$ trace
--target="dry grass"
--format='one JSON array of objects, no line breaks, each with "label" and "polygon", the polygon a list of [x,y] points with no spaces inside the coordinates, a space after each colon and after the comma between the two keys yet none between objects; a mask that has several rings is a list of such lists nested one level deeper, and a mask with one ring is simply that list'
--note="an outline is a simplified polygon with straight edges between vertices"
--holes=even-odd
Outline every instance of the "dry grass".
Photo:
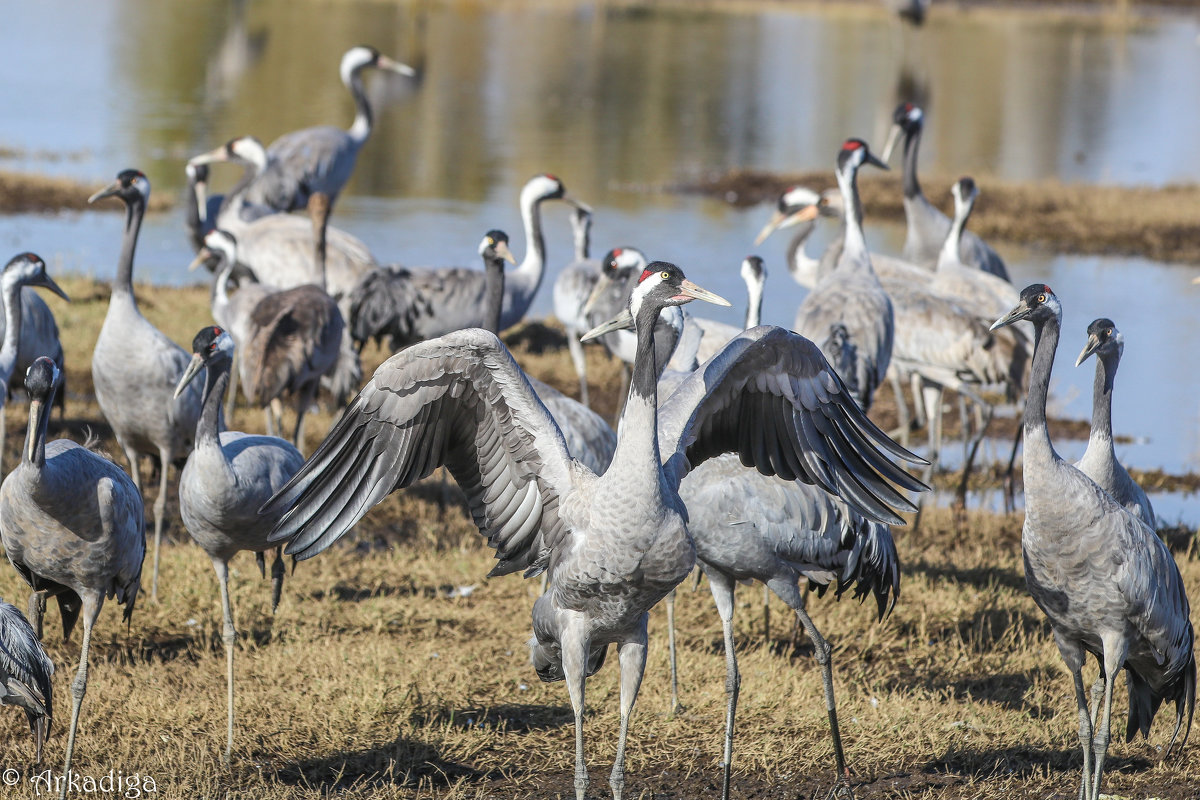
[{"label": "dry grass", "polygon": [[[0,170],[0,214],[33,213],[53,213],[65,210],[84,210],[100,208],[110,211],[120,210],[120,201],[111,200],[99,206],[88,206],[87,198],[103,187],[99,184],[89,184],[65,178]],[[167,210],[174,205],[174,199],[165,195],[156,195],[151,198],[149,210],[155,212]]]},{"label": "dry grass", "polygon": [[[573,726],[565,687],[537,682],[524,649],[537,584],[514,577],[484,580],[492,558],[452,493],[448,504],[434,481],[383,502],[345,543],[300,566],[287,581],[278,615],[269,614],[269,587],[246,554],[235,560],[232,588],[239,631],[237,735],[233,767],[224,768],[224,669],[215,578],[200,550],[183,540],[164,549],[160,604],[141,602],[128,631],[115,608],[105,609],[96,633],[75,768],[96,777],[114,770],[153,776],[159,798],[538,798],[571,796]],[[961,532],[947,511],[926,513],[920,531],[896,531],[904,569],[902,596],[891,618],[876,624],[870,606],[812,598],[812,616],[833,642],[841,721],[848,757],[858,774],[857,797],[1074,797],[1079,761],[1070,683],[1042,618],[1024,589],[1019,558],[1020,518],[971,513]],[[775,600],[770,640],[763,643],[759,589],[742,588],[736,617],[743,681],[735,762],[735,798],[823,797],[831,776],[831,747],[811,648]],[[628,796],[652,798],[712,797],[719,787],[724,672],[718,621],[705,587],[693,595],[685,586],[679,596],[683,714],[670,718],[663,613],[653,611],[649,664],[629,743]],[[1170,733],[1166,711],[1154,728],[1152,743],[1113,743],[1107,788],[1116,795],[1180,798],[1200,796],[1200,753],[1192,745],[1176,763],[1160,764],[1156,750]],[[106,292],[88,280],[63,280],[76,302],[61,312],[72,392],[67,408],[68,434],[78,436],[85,421],[103,432],[90,390],[87,353],[104,313]],[[588,683],[587,738],[593,797],[605,796],[618,723],[616,671],[612,663]],[[204,290],[138,289],[146,314],[182,343],[207,320]],[[55,680],[57,717],[46,766],[60,764],[79,639],[58,641],[56,610],[47,615],[48,649],[59,670]],[[514,342],[522,362],[566,389],[574,381],[565,352],[534,352],[554,336],[533,325]],[[23,716],[10,708],[0,715],[0,732],[10,743],[5,765],[27,770],[33,754]],[[595,355],[596,389],[606,404],[615,395],[616,367]],[[28,592],[13,570],[0,570],[0,594],[23,607]],[[1191,552],[1178,555],[1191,597],[1200,597],[1200,560]],[[8,409],[10,431],[23,431],[25,404],[16,400]],[[310,450],[330,418],[323,413],[311,424]],[[258,430],[259,415],[240,411],[236,425]],[[470,596],[450,596],[460,586],[476,586]],[[14,458],[18,444],[10,434],[7,457]]]}]

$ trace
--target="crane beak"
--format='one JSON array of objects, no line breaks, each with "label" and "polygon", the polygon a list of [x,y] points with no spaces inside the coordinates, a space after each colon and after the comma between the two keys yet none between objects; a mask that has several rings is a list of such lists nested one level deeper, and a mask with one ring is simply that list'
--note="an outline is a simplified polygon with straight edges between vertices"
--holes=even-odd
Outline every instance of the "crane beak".
[{"label": "crane beak", "polygon": [[196,166],[209,164],[217,162],[224,162],[229,161],[229,154],[225,145],[223,145],[215,149],[190,158],[187,163],[192,166]]},{"label": "crane beak", "polygon": [[66,301],[70,303],[70,298],[60,286],[48,275],[43,275],[39,280],[30,282],[30,285],[43,287],[48,289]]},{"label": "crane beak", "polygon": [[41,430],[42,417],[49,410],[39,401],[35,399],[30,402],[29,430],[27,437],[27,459],[32,462],[34,460],[39,431]]},{"label": "crane beak", "polygon": [[583,313],[585,317],[591,312],[594,305],[599,299],[615,283],[609,275],[602,273],[589,295],[583,307]]},{"label": "crane beak", "polygon": [[188,265],[188,271],[193,271],[207,262],[211,258],[217,255],[206,246],[200,249],[193,260]]},{"label": "crane beak", "polygon": [[865,163],[880,168],[885,171],[891,171],[886,162],[882,160],[873,154],[868,152],[865,159]]},{"label": "crane beak", "polygon": [[578,200],[571,195],[566,193],[564,193],[559,199],[566,202],[582,212],[589,214],[593,214],[594,212],[590,206],[583,202]]},{"label": "crane beak", "polygon": [[514,265],[518,263],[506,243],[502,241],[495,244],[494,249],[496,254],[501,256],[509,263]]},{"label": "crane beak", "polygon": [[703,300],[721,306],[731,306],[730,302],[718,295],[702,288],[690,280],[684,279],[680,285],[680,293],[674,296],[672,300],[680,300],[689,301],[694,299]]},{"label": "crane beak", "polygon": [[1093,334],[1089,334],[1088,341],[1075,362],[1076,367],[1080,366],[1085,360],[1098,350],[1101,345],[1100,338]]},{"label": "crane beak", "polygon": [[580,342],[586,342],[591,341],[611,332],[633,328],[633,318],[631,313],[628,308],[625,308],[613,318],[595,327],[580,337]]},{"label": "crane beak", "polygon": [[406,64],[394,60],[386,56],[380,55],[376,61],[375,66],[380,69],[388,70],[414,79],[417,75],[417,70]]},{"label": "crane beak", "polygon": [[754,242],[755,246],[761,245],[773,232],[793,226],[802,222],[808,221],[818,218],[820,210],[817,205],[813,204],[804,207],[791,214],[785,214],[779,210],[775,211],[771,219],[759,232]]},{"label": "crane beak", "polygon": [[990,330],[994,331],[1002,327],[1004,327],[1025,319],[1029,316],[1031,310],[1026,304],[1023,300],[1006,315],[998,319],[990,326]]},{"label": "crane beak", "polygon": [[122,188],[119,181],[115,181],[106,187],[92,195],[88,199],[88,203],[91,204],[97,201],[117,194]]},{"label": "crane beak", "polygon": [[903,132],[902,127],[894,123],[890,129],[885,145],[880,157],[885,162],[890,161],[891,155]]},{"label": "crane beak", "polygon": [[203,359],[199,353],[194,353],[192,358],[176,386],[174,392],[173,397],[178,398],[184,391],[188,385],[204,367]]}]

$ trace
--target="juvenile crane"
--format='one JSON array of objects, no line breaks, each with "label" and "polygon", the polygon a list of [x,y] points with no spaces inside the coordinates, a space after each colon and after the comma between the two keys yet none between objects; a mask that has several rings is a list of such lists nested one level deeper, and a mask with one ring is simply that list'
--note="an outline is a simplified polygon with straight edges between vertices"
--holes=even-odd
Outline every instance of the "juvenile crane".
[{"label": "juvenile crane", "polygon": [[[1098,800],[1110,734],[1114,681],[1123,668],[1126,672],[1129,696],[1127,740],[1139,732],[1148,737],[1152,720],[1163,701],[1174,701],[1177,720],[1166,753],[1186,743],[1195,706],[1196,666],[1190,608],[1180,572],[1169,551],[1150,528],[1111,497],[1088,476],[1059,457],[1050,441],[1046,420],[1046,403],[1050,376],[1060,334],[1062,306],[1048,285],[1034,284],[1023,289],[1019,304],[993,324],[997,328],[1028,318],[1036,333],[1029,391],[1024,411],[1024,474],[1026,514],[1021,538],[1027,588],[1049,620],[1060,652],[1073,677],[1080,726],[1079,737],[1084,756],[1080,795],[1081,800]],[[1081,672],[1088,652],[1100,663],[1103,694],[1094,694],[1093,712],[1104,710],[1094,731]]]},{"label": "juvenile crane", "polygon": [[762,471],[815,482],[841,493],[874,517],[897,520],[889,506],[912,507],[888,482],[910,480],[878,448],[900,457],[909,456],[866,420],[812,343],[778,328],[759,328],[736,339],[700,373],[687,377],[659,412],[653,329],[661,309],[698,299],[725,302],[687,280],[674,264],[650,263],[630,303],[639,337],[632,384],[612,465],[601,477],[572,459],[558,429],[505,348],[492,333],[468,329],[409,347],[384,363],[298,475],[263,510],[287,510],[272,537],[289,541],[287,552],[301,559],[316,555],[342,536],[371,506],[444,463],[466,493],[475,521],[501,560],[492,574],[550,572],[549,588],[534,605],[531,656],[540,678],[567,681],[576,723],[576,798],[582,800],[588,785],[583,746],[584,681],[601,666],[609,644],[616,643],[621,664],[621,726],[610,785],[617,800],[624,792],[624,753],[629,719],[645,665],[647,612],[690,572],[696,560],[678,494],[679,481],[692,467],[721,452],[737,451]]},{"label": "juvenile crane", "polygon": [[[266,540],[279,515],[260,515],[257,510],[298,471],[304,459],[294,445],[278,437],[253,435],[225,430],[221,403],[230,378],[234,343],[230,334],[213,325],[202,329],[193,339],[193,357],[175,389],[179,395],[198,374],[205,373],[202,413],[198,422],[194,447],[181,474],[179,489],[180,512],[190,536],[209,556],[218,579],[223,616],[222,634],[227,657],[227,744],[224,757],[228,761],[232,755],[234,729],[234,650],[236,635],[228,583],[230,560],[241,550],[253,551],[264,569],[263,552],[274,546]],[[272,610],[278,606],[285,572],[281,549],[277,547],[272,569]]]},{"label": "juvenile crane", "polygon": [[186,352],[150,323],[139,310],[132,283],[134,255],[151,188],[145,174],[130,168],[119,173],[115,182],[89,198],[89,203],[116,195],[126,206],[126,219],[121,251],[108,309],[92,354],[92,373],[97,401],[128,461],[134,485],[142,490],[139,456],[143,454],[158,458],[160,474],[159,491],[154,504],[155,530],[150,599],[156,600],[159,552],[165,521],[169,472],[174,462],[190,453],[202,398],[198,385],[177,398],[173,396],[176,383],[190,361]]},{"label": "juvenile crane", "polygon": [[43,746],[52,721],[53,714],[51,677],[54,671],[54,667],[28,620],[15,606],[0,600],[0,692],[0,703],[21,707],[27,716],[35,746],[35,762],[41,764]]},{"label": "juvenile crane", "polygon": [[1097,357],[1093,395],[1093,407],[1089,440],[1084,456],[1074,465],[1107,492],[1115,500],[1149,526],[1152,530],[1156,528],[1156,518],[1151,504],[1144,491],[1132,478],[1116,458],[1113,441],[1111,413],[1115,376],[1123,353],[1124,337],[1110,319],[1098,318],[1087,327],[1088,339],[1076,362],[1077,367],[1093,354]]},{"label": "juvenile crane", "polygon": [[[50,408],[60,373],[51,359],[42,357],[31,366],[24,381],[30,400],[29,425],[21,460],[0,486],[0,534],[9,560],[31,588],[30,623],[40,635],[46,597],[57,597],[67,638],[82,612],[84,626],[79,667],[71,686],[73,702],[63,773],[69,776],[80,712],[87,685],[91,633],[107,596],[125,605],[124,620],[130,620],[138,593],[145,550],[144,508],[141,494],[127,474],[109,460],[67,439],[46,442]],[[63,780],[60,797],[65,798],[68,782]]]}]

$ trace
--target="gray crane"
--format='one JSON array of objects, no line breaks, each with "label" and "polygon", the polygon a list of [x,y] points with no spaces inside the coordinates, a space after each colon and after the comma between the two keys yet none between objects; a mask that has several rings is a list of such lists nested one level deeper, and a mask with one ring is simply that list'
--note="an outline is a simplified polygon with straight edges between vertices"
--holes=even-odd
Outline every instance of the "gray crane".
[{"label": "gray crane", "polygon": [[891,359],[894,332],[892,303],[875,274],[862,231],[862,209],[857,190],[857,172],[861,165],[870,164],[886,169],[886,165],[873,155],[863,140],[847,139],[838,154],[836,174],[845,209],[846,227],[845,245],[834,270],[820,280],[798,307],[793,329],[817,344],[864,411],[869,410],[875,389],[883,382]]},{"label": "gray crane", "polygon": [[285,572],[281,549],[267,541],[267,536],[278,520],[278,515],[259,515],[257,510],[297,472],[305,460],[295,446],[280,438],[224,430],[222,399],[230,379],[234,342],[231,336],[218,326],[205,327],[193,339],[193,357],[175,389],[180,394],[199,373],[205,373],[202,413],[198,422],[194,447],[181,474],[179,488],[180,513],[191,538],[208,554],[218,579],[223,616],[222,634],[227,656],[227,731],[226,762],[232,757],[234,729],[234,649],[236,638],[228,581],[230,560],[240,551],[253,551],[265,576],[264,550],[276,548],[272,571],[272,611],[278,606]]},{"label": "gray crane", "polygon": [[[46,355],[52,358],[64,375],[61,391],[55,396],[61,414],[65,409],[65,396],[66,390],[64,353],[57,324],[53,312],[40,295],[31,289],[23,288],[19,293],[21,316],[19,344],[13,374],[23,374],[37,357]],[[0,341],[4,337],[7,326],[7,317],[0,314]]]},{"label": "gray crane", "polygon": [[[25,252],[13,257],[5,266],[0,276],[0,299],[2,299],[5,319],[14,323],[4,327],[0,349],[0,472],[3,471],[3,457],[6,439],[6,423],[3,411],[7,401],[8,390],[12,377],[19,369],[21,342],[25,329],[23,322],[23,286],[38,286],[47,288],[69,302],[69,296],[47,275],[45,262],[36,254]],[[63,357],[59,349],[59,360]]]},{"label": "gray crane", "polygon": [[[1019,300],[1019,293],[1011,283],[984,270],[965,264],[962,259],[964,231],[979,193],[977,185],[971,177],[963,177],[952,185],[951,190],[955,205],[955,215],[945,241],[938,257],[933,280],[930,285],[933,290],[953,299],[989,320],[994,319],[1013,307]],[[1013,329],[1024,331],[1025,325]]]},{"label": "gray crane", "polygon": [[[205,178],[188,178],[194,189],[188,203],[189,233],[198,250],[203,244],[203,236],[212,228],[222,228],[239,240],[239,261],[264,283],[283,289],[320,281],[321,266],[313,248],[311,225],[302,218],[275,212],[271,207],[251,203],[247,198],[247,188],[268,166],[267,150],[256,137],[242,135],[214,150],[194,157],[188,161],[187,170]],[[363,277],[378,266],[377,260],[363,241],[340,229],[327,226],[325,267],[328,289],[337,299],[348,295]],[[222,197],[217,215],[211,214],[212,199],[206,195],[207,165],[220,162],[242,163],[247,167],[243,177],[230,192]],[[207,253],[197,262],[215,270],[216,259]]]},{"label": "gray crane", "polygon": [[1093,393],[1093,408],[1089,440],[1084,455],[1074,465],[1109,494],[1115,500],[1149,526],[1152,530],[1156,528],[1156,518],[1150,502],[1142,488],[1133,480],[1117,459],[1114,449],[1111,418],[1112,394],[1116,373],[1123,353],[1124,337],[1110,318],[1098,318],[1087,327],[1088,340],[1076,361],[1077,367],[1094,353],[1097,359]]},{"label": "gray crane", "polygon": [[35,762],[41,764],[43,746],[52,722],[53,713],[51,677],[55,669],[26,617],[12,605],[0,599],[0,689],[4,693],[0,697],[0,703],[20,707],[25,711],[34,741],[36,754]]},{"label": "gray crane", "polygon": [[[71,686],[73,702],[63,775],[70,775],[80,710],[86,690],[92,629],[108,596],[125,606],[124,618],[128,623],[135,605],[145,553],[145,522],[142,495],[127,474],[109,460],[65,438],[46,443],[50,406],[61,373],[51,359],[42,356],[26,373],[25,384],[30,401],[29,425],[20,463],[6,476],[0,488],[0,534],[9,561],[31,588],[30,623],[40,637],[46,597],[57,597],[63,621],[64,635],[68,637],[82,612],[83,634],[79,667]],[[63,780],[60,797],[65,798],[68,782]],[[132,350],[142,343],[129,343]]]},{"label": "gray crane", "polygon": [[89,204],[114,195],[126,205],[126,216],[122,247],[108,309],[92,354],[92,375],[98,403],[128,461],[134,485],[142,490],[139,456],[143,454],[159,458],[160,489],[154,503],[155,529],[150,599],[156,601],[159,553],[165,521],[169,474],[172,464],[190,452],[201,403],[199,386],[177,398],[173,398],[174,387],[189,362],[188,354],[149,322],[139,310],[132,283],[134,254],[151,187],[144,173],[129,168],[120,172],[114,182],[89,198]]},{"label": "gray crane", "polygon": [[572,210],[571,219],[575,251],[573,261],[563,268],[556,279],[553,288],[554,315],[564,325],[569,352],[580,384],[580,400],[585,406],[589,405],[586,360],[579,336],[591,327],[587,322],[583,309],[600,276],[602,261],[590,258],[590,231],[592,214],[582,208]]},{"label": "gray crane", "polygon": [[[1053,361],[1060,336],[1062,305],[1048,285],[1034,284],[1022,290],[1019,304],[993,324],[998,328],[1026,318],[1032,322],[1036,333],[1029,391],[1024,411],[1024,458],[1025,518],[1021,540],[1026,582],[1033,599],[1049,619],[1059,651],[1073,677],[1080,727],[1079,736],[1084,756],[1080,800],[1098,800],[1110,733],[1114,682],[1122,667],[1126,672],[1130,707],[1126,735],[1130,741],[1139,730],[1145,736],[1162,701],[1175,701],[1176,723],[1166,754],[1186,743],[1195,706],[1196,666],[1190,608],[1180,573],[1168,549],[1148,526],[1122,506],[1079,469],[1063,461],[1055,451],[1047,429],[1046,402]],[[1089,652],[1100,664],[1101,678],[1093,688],[1093,711],[1090,717],[1081,670]],[[1092,728],[1102,702],[1103,710],[1098,727]]]},{"label": "gray crane", "polygon": [[765,327],[742,334],[702,371],[688,377],[659,410],[653,328],[662,308],[696,299],[725,302],[687,280],[675,265],[653,261],[632,297],[630,309],[640,335],[634,373],[613,464],[601,477],[572,460],[559,431],[512,358],[494,334],[468,329],[412,346],[385,361],[301,471],[263,510],[287,510],[272,537],[289,541],[286,552],[303,560],[335,543],[373,504],[445,464],[466,493],[473,517],[500,559],[492,574],[550,572],[549,589],[534,603],[531,657],[542,680],[566,680],[576,716],[576,797],[582,800],[588,784],[583,745],[584,682],[601,666],[609,644],[616,643],[621,664],[621,731],[609,786],[618,800],[624,792],[624,753],[629,719],[645,665],[647,611],[691,572],[695,549],[687,533],[677,487],[687,470],[724,451],[740,451],[749,464],[788,479],[803,478],[840,492],[872,517],[899,520],[889,506],[912,508],[889,482],[912,483],[878,448],[897,457],[911,456],[868,422],[813,344],[782,329]]},{"label": "gray crane", "polygon": [[[920,107],[908,102],[899,105],[893,115],[893,123],[882,157],[887,162],[896,143],[903,137],[903,156],[904,160],[903,181],[904,204],[907,223],[906,241],[902,253],[904,259],[921,266],[933,269],[951,226],[951,220],[929,201],[922,192],[917,173],[918,152],[924,121],[924,112]],[[1005,263],[996,252],[974,233],[967,231],[963,237],[960,252],[963,263],[985,271],[1009,281]]]},{"label": "gray crane", "polygon": [[[381,341],[387,335],[391,350],[456,330],[480,325],[486,279],[481,270],[460,268],[385,268],[369,272],[350,295],[348,320],[352,337],[360,349],[371,338]],[[520,265],[505,276],[501,331],[518,323],[528,310],[543,278],[545,262],[545,245],[542,231],[541,204],[549,200],[562,200],[575,207],[590,211],[587,206],[569,195],[561,181],[553,175],[541,174],[530,179],[522,189],[519,201],[526,239],[526,254]]]}]

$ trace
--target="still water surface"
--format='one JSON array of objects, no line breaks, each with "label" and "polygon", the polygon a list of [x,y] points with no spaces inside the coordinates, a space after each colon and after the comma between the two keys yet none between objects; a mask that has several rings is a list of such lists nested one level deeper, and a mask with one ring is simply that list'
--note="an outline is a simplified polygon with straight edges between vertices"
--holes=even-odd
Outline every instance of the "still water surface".
[{"label": "still water surface", "polygon": [[[789,170],[827,168],[842,138],[854,134],[881,144],[893,106],[914,98],[929,109],[921,162],[928,175],[970,174],[1005,178],[1155,185],[1200,181],[1200,24],[1188,17],[1163,17],[1121,31],[1093,18],[998,12],[939,14],[921,31],[902,29],[886,14],[767,7],[734,13],[613,9],[598,3],[513,5],[491,10],[478,3],[283,2],[47,2],[9,4],[0,40],[9,57],[0,78],[0,167],[67,175],[103,184],[126,165],[146,170],[157,192],[180,193],[184,158],[250,132],[267,141],[290,129],[326,122],[349,125],[354,105],[337,78],[337,62],[346,47],[363,41],[424,70],[419,86],[392,75],[367,79],[378,119],[334,222],[363,238],[384,263],[475,264],[478,238],[492,226],[509,230],[519,257],[523,247],[516,197],[522,183],[536,171],[556,172],[575,195],[596,206],[595,251],[629,243],[680,265],[701,283],[733,299],[744,297],[736,270],[769,210],[737,210],[715,201],[648,189],[714,170],[743,167]],[[1200,465],[1200,423],[1195,346],[1200,340],[1194,266],[1166,266],[1138,259],[1062,256],[999,245],[1017,285],[1044,279],[1057,290],[1066,307],[1064,345],[1054,389],[1061,411],[1079,418],[1089,414],[1091,370],[1070,366],[1093,316],[1113,316],[1127,337],[1114,414],[1118,430],[1140,437],[1120,454],[1135,464],[1180,471]],[[111,275],[121,230],[116,214],[0,217],[0,250],[37,249],[61,272]],[[195,280],[182,269],[190,259],[178,212],[148,219],[138,256],[138,278],[171,284]],[[763,320],[788,325],[802,294],[783,270],[784,240],[770,240],[760,250],[773,274]],[[571,257],[565,207],[546,204],[550,270],[533,312],[548,313],[555,269]],[[883,252],[899,250],[901,229],[869,224],[869,244]],[[733,323],[741,311],[702,310]]]}]

